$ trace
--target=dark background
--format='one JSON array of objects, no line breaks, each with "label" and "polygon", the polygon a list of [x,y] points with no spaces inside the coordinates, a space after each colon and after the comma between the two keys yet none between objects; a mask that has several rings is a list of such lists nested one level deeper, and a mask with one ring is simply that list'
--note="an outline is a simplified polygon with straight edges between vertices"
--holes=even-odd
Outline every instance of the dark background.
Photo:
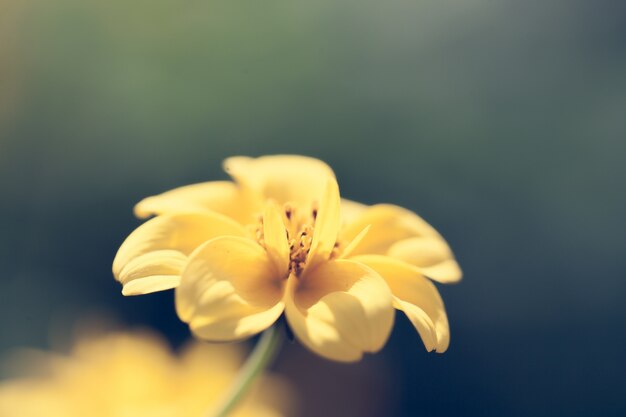
[{"label": "dark background", "polygon": [[626,246],[626,2],[604,0],[389,0],[190,0],[4,0],[0,10],[0,353],[21,346],[49,347],[85,316],[107,315],[128,326],[152,326],[177,346],[189,335],[174,313],[172,292],[125,299],[109,270],[117,247],[139,222],[132,217],[132,206],[142,197],[188,183],[225,178],[219,165],[226,156],[295,153],[319,157],[335,168],[344,196],[367,203],[392,202],[419,212],[448,238],[466,275],[459,285],[440,287],[451,321],[452,345],[445,355],[428,354],[408,321],[401,315],[385,350],[355,365],[332,364],[289,344],[276,365],[300,390],[302,416],[626,416],[626,267],[624,257]]}]

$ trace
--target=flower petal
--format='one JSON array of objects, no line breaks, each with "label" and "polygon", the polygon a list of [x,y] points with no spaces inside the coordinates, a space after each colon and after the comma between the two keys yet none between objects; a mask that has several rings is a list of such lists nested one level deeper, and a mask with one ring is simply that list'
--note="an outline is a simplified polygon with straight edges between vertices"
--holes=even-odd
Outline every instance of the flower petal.
[{"label": "flower petal", "polygon": [[392,245],[388,250],[387,255],[412,264],[418,267],[423,274],[436,281],[443,283],[451,283],[458,282],[462,276],[462,272],[451,251],[448,245],[441,239],[429,237],[416,237],[402,240]]},{"label": "flower petal", "polygon": [[364,352],[376,352],[383,347],[390,334],[394,318],[391,293],[388,287],[379,275],[364,265],[348,260],[337,260],[323,263],[300,278],[290,275],[287,293],[285,295],[286,317],[296,337],[306,346],[317,354],[330,359],[347,362],[360,360]]},{"label": "flower petal", "polygon": [[423,276],[418,268],[406,263],[387,256],[379,255],[364,255],[351,258],[352,260],[363,264],[373,269],[385,279],[394,296],[394,305],[405,313],[419,333],[428,351],[444,352],[448,348],[450,339],[449,325],[443,302],[436,288],[428,279]]},{"label": "flower petal", "polygon": [[263,218],[264,242],[268,253],[277,267],[278,272],[278,276],[286,278],[288,272],[290,257],[290,250],[285,225],[282,216],[277,207],[273,202],[269,202],[266,206]]},{"label": "flower petal", "polygon": [[342,238],[346,240],[351,240],[359,234],[369,224],[371,228],[366,238],[362,240],[355,252],[360,254],[373,253],[383,254],[389,249],[392,244],[400,240],[417,236],[436,236],[439,234],[422,219],[414,213],[398,206],[383,204],[379,204],[370,207],[362,212],[360,216],[346,227],[342,232]]},{"label": "flower petal", "polygon": [[342,251],[340,257],[343,258],[349,258],[352,254],[355,248],[357,248],[362,239],[364,238],[369,231],[370,227],[369,225],[363,229]]},{"label": "flower petal", "polygon": [[213,341],[228,341],[239,340],[253,335],[272,325],[283,312],[284,306],[282,302],[283,286],[284,280],[277,275],[275,266],[266,251],[259,245],[250,239],[234,237],[218,237],[205,243],[190,256],[181,278],[181,282],[176,291],[176,309],[181,320],[187,322],[194,334],[203,339]]},{"label": "flower petal", "polygon": [[187,256],[202,243],[212,238],[225,235],[236,236],[247,236],[247,231],[233,220],[225,216],[211,212],[204,213],[172,214],[158,216],[148,221],[132,232],[120,247],[113,262],[113,273],[116,279],[124,285],[123,291],[124,295],[136,295],[173,288],[178,285],[180,274]]},{"label": "flower petal", "polygon": [[394,257],[422,268],[424,274],[437,281],[446,283],[455,282],[461,279],[462,273],[448,245],[444,239],[436,230],[420,217],[413,212],[397,206],[385,204],[371,206],[362,212],[358,218],[343,229],[340,235],[340,241],[352,241],[367,225],[371,226],[367,234],[352,251],[352,255],[373,254],[384,254]]},{"label": "flower petal", "polygon": [[251,222],[255,208],[250,201],[237,185],[229,181],[214,181],[194,184],[173,189],[158,195],[148,197],[139,202],[134,209],[135,215],[140,218],[144,218],[154,215],[173,213],[204,212],[208,210],[217,212],[228,216],[243,224]]},{"label": "flower petal", "polygon": [[367,205],[353,201],[348,199],[342,198],[341,201],[341,216],[342,226],[344,227],[350,224],[356,220],[368,207]]},{"label": "flower petal", "polygon": [[224,160],[224,169],[229,174],[244,188],[263,200],[268,199],[273,199],[280,205],[290,202],[308,208],[323,195],[326,179],[335,177],[331,168],[322,161],[308,157],[292,155],[276,155],[256,158],[242,157],[232,157]]},{"label": "flower petal", "polygon": [[327,183],[323,198],[322,198],[315,223],[310,251],[307,256],[305,271],[311,269],[324,260],[328,260],[334,248],[339,231],[340,221],[340,198],[338,184],[334,179],[329,179]]},{"label": "flower petal", "polygon": [[122,290],[123,295],[129,296],[145,294],[170,289],[176,287],[180,280],[180,274],[188,257],[176,250],[156,250],[136,257],[131,260],[125,265],[120,274],[125,283]]}]

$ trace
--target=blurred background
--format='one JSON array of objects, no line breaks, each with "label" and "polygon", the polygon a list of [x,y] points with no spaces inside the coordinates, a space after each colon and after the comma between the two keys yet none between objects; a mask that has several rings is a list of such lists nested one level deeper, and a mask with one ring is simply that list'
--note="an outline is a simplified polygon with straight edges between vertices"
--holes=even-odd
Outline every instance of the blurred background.
[{"label": "blurred background", "polygon": [[84,316],[104,314],[130,326],[152,326],[178,347],[190,334],[174,313],[172,292],[124,298],[109,269],[118,245],[140,222],[131,215],[134,203],[146,196],[189,183],[226,178],[220,163],[226,156],[295,153],[319,157],[335,168],[344,196],[367,203],[392,202],[417,211],[448,238],[466,275],[459,285],[440,287],[451,322],[452,345],[445,355],[427,354],[408,320],[400,316],[386,349],[354,366],[327,362],[294,345],[288,345],[274,368],[291,380],[301,397],[300,416],[626,416],[626,264],[624,254],[626,247],[626,2],[605,0],[387,0],[264,0],[2,0],[0,8],[0,354],[21,346],[50,347]]}]

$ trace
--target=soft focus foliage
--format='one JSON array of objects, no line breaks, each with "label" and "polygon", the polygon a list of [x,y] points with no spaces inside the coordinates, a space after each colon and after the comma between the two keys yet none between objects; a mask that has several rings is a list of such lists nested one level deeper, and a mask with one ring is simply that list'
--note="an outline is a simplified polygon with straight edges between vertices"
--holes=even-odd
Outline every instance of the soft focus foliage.
[{"label": "soft focus foliage", "polygon": [[[0,415],[4,417],[171,417],[203,417],[212,407],[217,405],[233,380],[243,359],[243,352],[235,345],[209,345],[197,343],[187,345],[180,355],[174,355],[160,337],[146,333],[114,333],[93,338],[84,338],[75,344],[69,357],[46,352],[25,352],[15,358],[11,366],[15,372],[28,376],[0,382]],[[284,415],[276,405],[292,403],[287,386],[274,378],[267,375],[255,390],[235,411],[233,416],[276,417]]]},{"label": "soft focus foliage", "polygon": [[427,278],[446,283],[460,281],[461,271],[444,239],[422,219],[408,210],[392,205],[367,206],[341,198],[333,170],[321,161],[303,156],[279,155],[255,158],[231,157],[223,165],[236,182],[209,182],[187,186],[144,199],[136,205],[135,212],[142,217],[157,215],[134,231],[120,247],[113,264],[114,275],[123,285],[124,294],[134,296],[176,287],[176,305],[178,314],[198,337],[213,341],[232,341],[251,336],[269,327],[284,313],[288,323],[298,339],[311,350],[327,358],[342,361],[358,361],[365,352],[376,352],[384,346],[393,326],[393,306],[404,311],[420,334],[428,351],[445,352],[449,343],[449,326],[443,303],[435,287]]}]

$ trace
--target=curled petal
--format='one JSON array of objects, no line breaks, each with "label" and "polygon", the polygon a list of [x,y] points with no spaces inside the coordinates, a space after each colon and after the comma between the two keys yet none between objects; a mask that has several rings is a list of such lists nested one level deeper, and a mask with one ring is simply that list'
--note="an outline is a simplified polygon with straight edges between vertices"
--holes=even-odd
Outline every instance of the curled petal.
[{"label": "curled petal", "polygon": [[338,260],[323,263],[300,278],[290,276],[285,299],[287,320],[297,338],[307,347],[319,355],[333,360],[349,362],[359,360],[365,352],[376,352],[383,347],[390,334],[394,317],[391,294],[389,288],[377,273],[364,265],[348,260]]},{"label": "curled petal", "polygon": [[188,323],[194,334],[203,339],[211,341],[231,341],[243,339],[262,331],[273,324],[283,312],[284,306],[282,302],[283,286],[284,279],[280,279],[275,266],[266,251],[255,242],[249,239],[234,237],[218,237],[205,243],[190,256],[181,278],[181,282],[176,291],[176,309],[181,320]]},{"label": "curled petal", "polygon": [[158,216],[140,226],[128,236],[118,251],[113,263],[113,272],[116,279],[123,284],[123,294],[128,295],[136,295],[173,288],[177,286],[180,280],[180,274],[188,255],[200,245],[206,241],[217,236],[246,236],[247,232],[244,228],[228,217],[216,213],[209,212],[203,213],[173,214]]},{"label": "curled petal", "polygon": [[303,207],[309,207],[322,196],[327,178],[336,178],[331,168],[322,161],[308,157],[292,155],[276,155],[256,158],[244,157],[232,157],[224,160],[224,169],[230,175],[244,188],[263,200],[272,199],[281,204],[291,202]]},{"label": "curled petal", "polygon": [[290,252],[289,243],[287,237],[285,225],[283,221],[282,216],[277,207],[272,201],[266,205],[263,217],[264,242],[268,253],[277,267],[278,277],[286,277],[288,273]]},{"label": "curled petal", "polygon": [[334,179],[329,179],[321,202],[315,223],[311,246],[306,263],[306,269],[312,269],[319,263],[329,258],[334,248],[339,230],[340,222],[340,200],[339,189],[337,183]]},{"label": "curled petal", "polygon": [[444,352],[449,347],[450,335],[448,321],[443,302],[435,286],[423,275],[419,269],[409,264],[387,256],[377,255],[361,255],[351,259],[373,269],[384,278],[391,289],[394,297],[394,305],[405,313],[420,335],[428,351]]},{"label": "curled petal", "polygon": [[388,250],[387,255],[392,257],[412,264],[418,267],[423,274],[436,281],[443,283],[451,283],[458,282],[462,276],[462,272],[449,247],[442,239],[430,237],[416,237],[399,241],[392,245]]},{"label": "curled petal", "polygon": [[412,264],[423,269],[424,274],[435,280],[446,283],[455,282],[461,279],[461,271],[447,243],[437,231],[419,216],[409,210],[393,205],[381,204],[372,206],[362,211],[355,221],[349,224],[343,229],[340,238],[344,241],[352,241],[368,224],[371,228],[352,251],[352,255],[377,254],[385,254]]},{"label": "curled petal", "polygon": [[246,224],[253,220],[252,216],[255,211],[252,200],[235,184],[229,181],[214,181],[194,184],[173,189],[158,195],[148,197],[137,203],[134,209],[136,217],[144,218],[154,215],[174,213],[181,213],[214,211],[228,216],[241,223]]},{"label": "curled petal", "polygon": [[129,261],[125,266],[120,273],[120,279],[125,283],[122,290],[123,295],[137,295],[150,293],[170,289],[176,287],[180,280],[180,274],[188,257],[176,250],[156,250],[136,257]]}]

